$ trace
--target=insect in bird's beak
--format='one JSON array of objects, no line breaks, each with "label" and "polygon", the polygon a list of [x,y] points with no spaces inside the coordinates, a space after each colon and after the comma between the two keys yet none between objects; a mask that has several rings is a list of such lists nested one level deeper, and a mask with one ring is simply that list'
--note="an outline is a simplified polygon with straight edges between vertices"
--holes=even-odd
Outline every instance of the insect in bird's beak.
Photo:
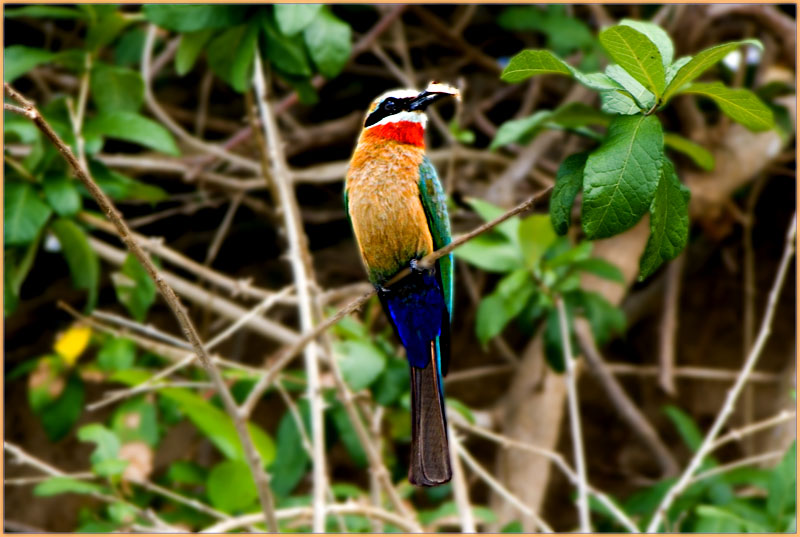
[{"label": "insect in bird's beak", "polygon": [[414,111],[418,110],[423,111],[431,104],[445,97],[455,97],[460,100],[460,93],[458,89],[449,85],[436,82],[431,82],[428,87],[415,98],[409,105],[409,110]]}]

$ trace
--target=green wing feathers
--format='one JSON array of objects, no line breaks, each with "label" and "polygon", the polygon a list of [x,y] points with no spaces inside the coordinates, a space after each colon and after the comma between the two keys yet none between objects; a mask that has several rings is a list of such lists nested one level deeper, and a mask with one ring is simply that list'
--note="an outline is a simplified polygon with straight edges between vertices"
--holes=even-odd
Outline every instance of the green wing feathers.
[{"label": "green wing feathers", "polygon": [[[419,185],[420,195],[426,214],[435,249],[440,249],[451,242],[451,233],[445,194],[435,169],[426,155],[420,166],[420,176]],[[438,260],[445,300],[451,319],[452,317],[454,276],[453,271],[453,257],[452,253]]]}]

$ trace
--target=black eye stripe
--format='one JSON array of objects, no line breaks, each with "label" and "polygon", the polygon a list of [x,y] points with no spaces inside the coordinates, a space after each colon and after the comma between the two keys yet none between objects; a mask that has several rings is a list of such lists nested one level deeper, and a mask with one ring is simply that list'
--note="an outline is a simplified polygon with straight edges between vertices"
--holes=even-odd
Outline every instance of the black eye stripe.
[{"label": "black eye stripe", "polygon": [[[393,97],[387,97],[367,118],[364,125],[365,128],[373,125],[385,118],[400,112],[408,110],[411,103],[414,99],[414,97],[404,98],[401,99]],[[386,105],[391,103],[395,104],[394,107],[388,106]]]}]

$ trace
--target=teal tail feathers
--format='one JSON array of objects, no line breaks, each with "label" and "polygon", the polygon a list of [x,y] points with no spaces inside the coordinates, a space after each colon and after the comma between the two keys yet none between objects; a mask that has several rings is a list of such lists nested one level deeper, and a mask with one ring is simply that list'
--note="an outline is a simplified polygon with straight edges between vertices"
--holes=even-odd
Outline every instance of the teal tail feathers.
[{"label": "teal tail feathers", "polygon": [[430,342],[430,359],[423,369],[410,364],[411,382],[411,412],[412,428],[411,457],[409,469],[409,481],[413,484],[425,486],[434,486],[448,482],[452,476],[443,393],[437,359],[438,345],[435,340]]}]

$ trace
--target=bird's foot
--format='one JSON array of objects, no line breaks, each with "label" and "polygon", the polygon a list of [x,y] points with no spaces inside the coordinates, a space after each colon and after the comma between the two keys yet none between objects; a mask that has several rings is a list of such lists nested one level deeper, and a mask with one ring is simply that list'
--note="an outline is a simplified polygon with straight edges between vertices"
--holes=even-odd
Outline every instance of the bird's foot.
[{"label": "bird's foot", "polygon": [[409,264],[410,268],[413,273],[424,274],[431,274],[433,271],[431,267],[426,267],[422,265],[418,259],[412,259]]}]

